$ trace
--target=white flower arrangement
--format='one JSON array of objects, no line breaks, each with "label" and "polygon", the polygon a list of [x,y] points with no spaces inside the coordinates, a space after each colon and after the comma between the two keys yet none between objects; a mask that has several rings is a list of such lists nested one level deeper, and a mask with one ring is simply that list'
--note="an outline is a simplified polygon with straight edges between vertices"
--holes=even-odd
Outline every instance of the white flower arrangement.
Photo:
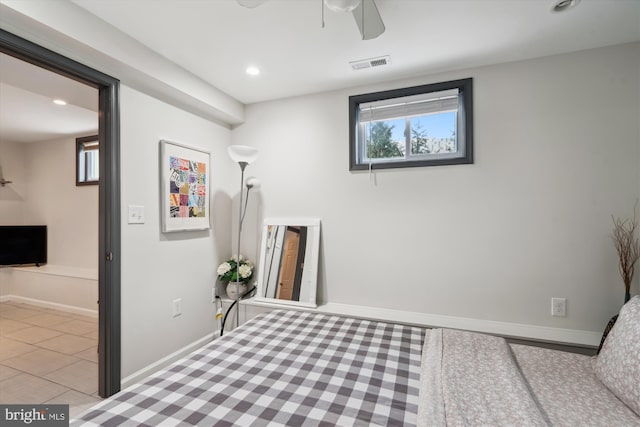
[{"label": "white flower arrangement", "polygon": [[[221,264],[217,269],[218,279],[224,282],[234,282],[239,281],[247,285],[253,276],[254,264],[242,255],[240,255],[240,259],[239,268],[237,261],[238,258],[235,254],[231,259]],[[238,281],[238,275],[240,276]]]},{"label": "white flower arrangement", "polygon": [[217,270],[217,274],[220,276],[224,275],[231,270],[231,266],[228,262],[224,262],[219,266]]},{"label": "white flower arrangement", "polygon": [[246,279],[251,277],[253,272],[252,271],[252,267],[246,264],[242,265],[240,265],[238,273],[242,279]]}]

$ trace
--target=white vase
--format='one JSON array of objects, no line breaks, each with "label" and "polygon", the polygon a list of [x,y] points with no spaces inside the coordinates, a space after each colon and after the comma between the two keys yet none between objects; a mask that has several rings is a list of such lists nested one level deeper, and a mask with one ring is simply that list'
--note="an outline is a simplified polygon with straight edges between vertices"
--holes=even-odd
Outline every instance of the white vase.
[{"label": "white vase", "polygon": [[245,283],[239,282],[240,283],[232,282],[228,282],[226,289],[227,296],[231,299],[234,300],[238,299],[237,298],[237,293],[239,288],[240,295],[244,295],[244,292],[245,294],[247,290],[247,286]]}]

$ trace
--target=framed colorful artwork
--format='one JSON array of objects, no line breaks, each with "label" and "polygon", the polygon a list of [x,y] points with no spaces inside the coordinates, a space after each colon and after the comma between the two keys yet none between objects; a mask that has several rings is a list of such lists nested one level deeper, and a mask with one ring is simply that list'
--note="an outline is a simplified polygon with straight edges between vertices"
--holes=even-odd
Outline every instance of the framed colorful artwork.
[{"label": "framed colorful artwork", "polygon": [[162,226],[162,232],[171,232],[193,230],[202,230],[210,228],[210,152],[202,149],[176,143],[170,141],[160,140],[160,159]]}]

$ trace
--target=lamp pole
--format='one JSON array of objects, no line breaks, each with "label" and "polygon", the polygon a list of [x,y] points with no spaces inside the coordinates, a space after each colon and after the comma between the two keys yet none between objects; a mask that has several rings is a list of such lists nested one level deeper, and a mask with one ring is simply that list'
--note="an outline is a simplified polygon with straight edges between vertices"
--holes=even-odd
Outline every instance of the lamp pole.
[{"label": "lamp pole", "polygon": [[236,307],[236,327],[240,326],[239,325],[239,318],[240,296],[240,273],[239,269],[240,265],[240,250],[241,242],[242,220],[242,213],[244,181],[244,171],[248,163],[241,161],[239,163],[241,170],[240,201],[239,205],[238,226],[238,237],[236,267],[236,300],[237,298]]},{"label": "lamp pole", "polygon": [[246,166],[256,160],[258,156],[258,150],[250,146],[236,145],[232,145],[228,147],[229,155],[233,161],[239,164],[241,171],[240,194],[240,199],[238,217],[238,243],[237,248],[236,271],[236,327],[240,326],[239,325],[240,287],[240,260],[241,236],[243,217],[244,179],[244,173]]}]

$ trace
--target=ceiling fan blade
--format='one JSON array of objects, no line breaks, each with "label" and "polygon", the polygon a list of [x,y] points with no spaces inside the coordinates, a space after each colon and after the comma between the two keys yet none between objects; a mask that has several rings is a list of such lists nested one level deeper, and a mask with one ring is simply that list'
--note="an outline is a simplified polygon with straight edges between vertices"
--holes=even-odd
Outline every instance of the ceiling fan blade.
[{"label": "ceiling fan blade", "polygon": [[367,40],[375,38],[382,34],[385,30],[385,26],[380,15],[374,0],[362,0],[358,6],[352,11],[353,16],[357,24],[363,40]]},{"label": "ceiling fan blade", "polygon": [[259,6],[266,2],[268,0],[236,0],[238,4],[246,8],[254,8]]}]

